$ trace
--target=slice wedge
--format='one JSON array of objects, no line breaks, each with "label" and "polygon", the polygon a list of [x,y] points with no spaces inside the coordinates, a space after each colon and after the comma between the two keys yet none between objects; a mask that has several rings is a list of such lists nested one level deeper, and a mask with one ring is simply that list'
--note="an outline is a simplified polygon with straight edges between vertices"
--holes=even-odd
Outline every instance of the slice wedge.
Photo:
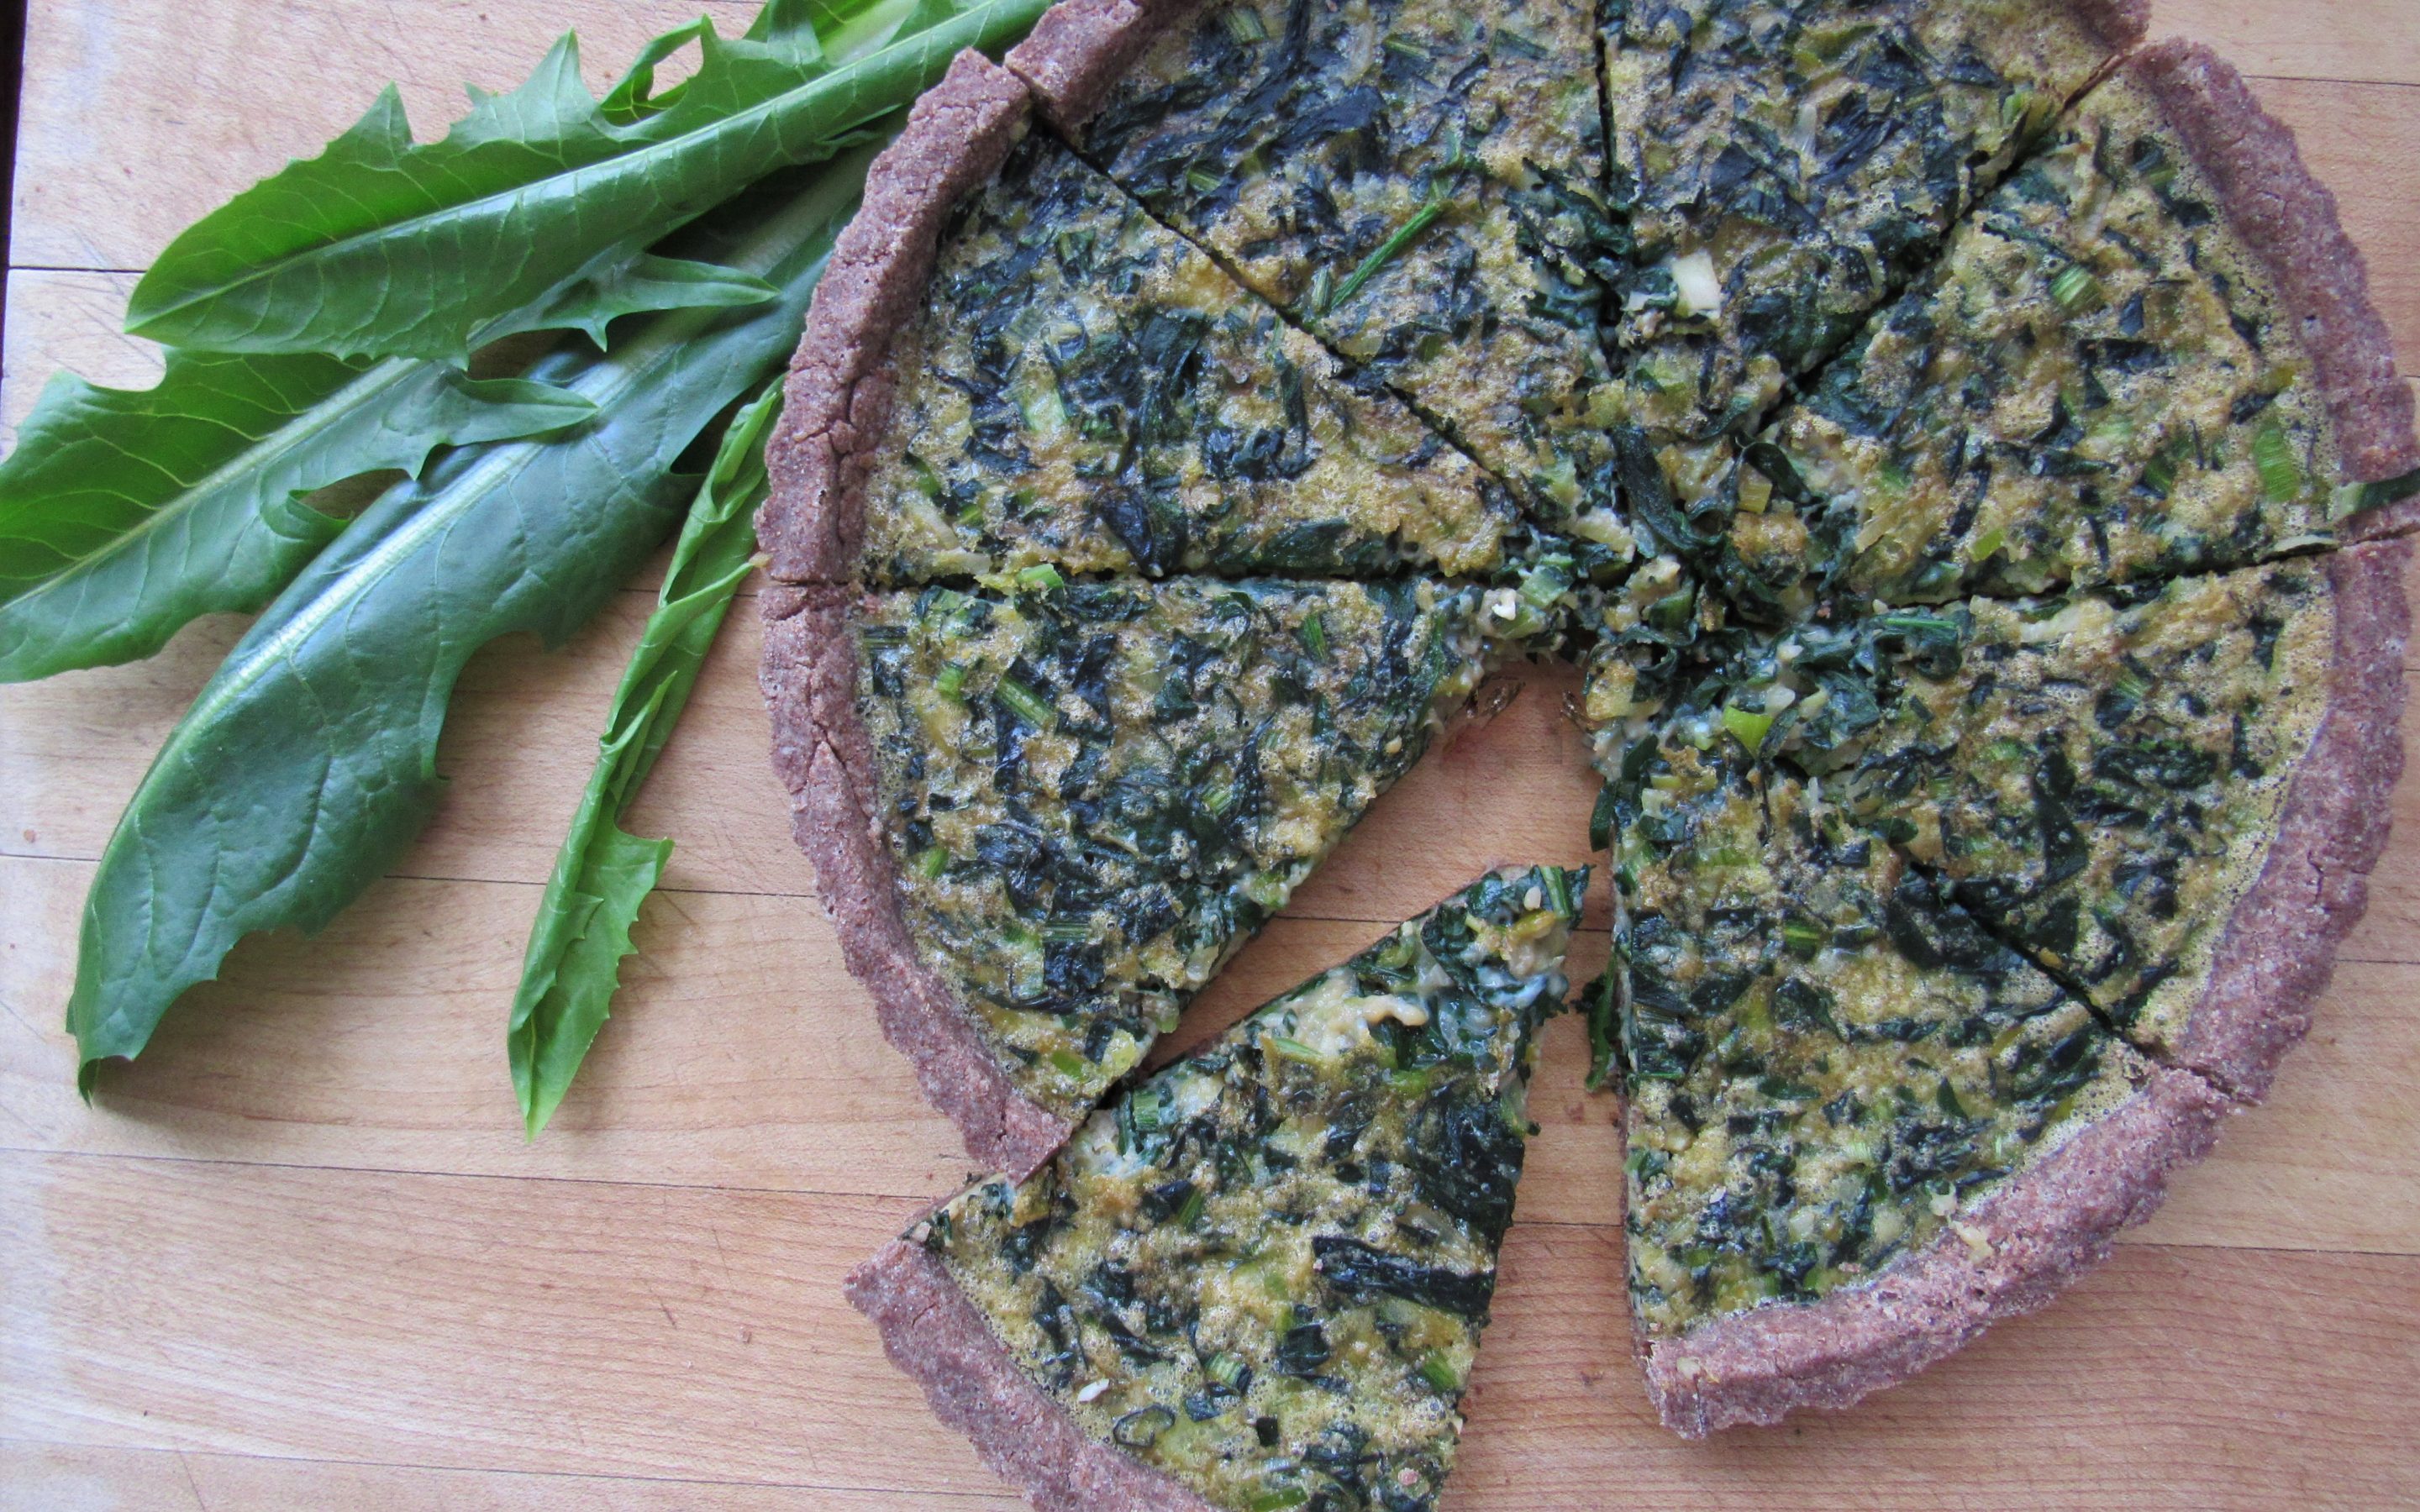
[{"label": "slice wedge", "polygon": [[848,1295],[880,1328],[892,1361],[921,1381],[939,1416],[966,1431],[988,1462],[1045,1505],[1067,1508],[1431,1508],[1452,1467],[1464,1393],[1494,1292],[1497,1249],[1511,1218],[1529,1126],[1524,1101],[1537,1027],[1563,1000],[1562,955],[1587,874],[1543,868],[1498,872],[1272,1003],[1094,1113],[1063,1151],[1025,1181],[985,1180],[945,1204],[848,1280]]},{"label": "slice wedge", "polygon": [[2160,1201],[2167,1170],[2205,1150],[2226,1103],[2197,1077],[2153,1068],[2061,988],[1802,779],[1747,757],[1728,735],[1706,750],[1670,742],[1636,770],[1615,856],[1626,887],[1619,942],[1623,995],[1603,1008],[1626,1069],[1631,1298],[1651,1395],[1667,1425],[1692,1438],[1738,1422],[1773,1422],[1798,1407],[1844,1407],[1959,1349],[1998,1318],[2038,1306]]}]

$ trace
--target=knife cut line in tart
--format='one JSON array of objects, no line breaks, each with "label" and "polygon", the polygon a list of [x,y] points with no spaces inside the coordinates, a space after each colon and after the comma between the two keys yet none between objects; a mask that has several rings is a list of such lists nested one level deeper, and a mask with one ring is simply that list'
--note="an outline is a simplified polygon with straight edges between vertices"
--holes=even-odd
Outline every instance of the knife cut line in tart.
[{"label": "knife cut line in tart", "polygon": [[1615,128],[1611,196],[1628,233],[1613,338],[1630,424],[1644,432],[1683,498],[1702,490],[1729,436],[1758,423],[1790,385],[1838,349],[1875,309],[1932,261],[1945,236],[2068,106],[2143,35],[2148,8],[2138,0],[1978,0],[1948,6],[1908,0],[1732,5],[1689,0],[1681,5],[1613,5],[1606,17],[1606,92]]},{"label": "knife cut line in tart", "polygon": [[[1689,1436],[1807,1406],[1842,1407],[1953,1350],[1995,1319],[2036,1307],[2160,1198],[2167,1170],[2206,1149],[2225,1103],[2195,1077],[2155,1067],[2107,1032],[2088,1011],[1800,779],[1725,745],[1706,753],[1674,746],[1666,803],[1622,825],[1615,860],[1632,881],[1618,940],[1628,980],[1618,1000],[1602,1005],[1629,1072],[1626,1229],[1632,1301],[1651,1395],[1667,1425]],[[1694,848],[1679,854],[1641,831],[1687,823]]]},{"label": "knife cut line in tart", "polygon": [[1610,456],[1601,436],[1615,396],[1597,338],[1615,233],[1601,199],[1602,122],[1593,78],[1593,17],[1585,0],[1530,0],[1497,13],[1444,0],[1232,0],[1175,17],[1077,134],[1083,150],[1154,212],[1218,256],[1239,279],[1350,362],[1385,379],[1499,476],[1512,480],[1547,524],[1612,519]]},{"label": "knife cut line in tart", "polygon": [[1254,574],[1377,577],[1421,569],[1466,577],[1498,567],[1517,515],[1498,486],[1374,383],[1353,375],[1046,133],[1030,134],[996,176],[958,214],[919,314],[893,335],[890,362],[899,374],[893,420],[875,451],[865,484],[864,579],[890,587],[1047,566],[1068,575]]},{"label": "knife cut line in tart", "polygon": [[[1949,239],[1942,259],[1772,421],[1727,486],[1733,505],[1721,580],[1786,617],[1836,595],[1903,605],[2223,570],[2410,528],[2410,507],[2346,513],[2327,483],[2391,480],[2412,471],[2406,384],[2379,395],[2381,332],[2341,305],[2357,271],[2310,277],[2309,264],[2355,269],[2324,192],[2291,174],[2271,140],[2222,172],[2203,166],[2188,126],[2250,108],[2230,70],[2184,45],[2164,45],[2132,58],[2064,117],[2052,143],[2008,178]],[[2293,240],[2280,243],[2262,208],[2295,196],[2310,201]]]}]

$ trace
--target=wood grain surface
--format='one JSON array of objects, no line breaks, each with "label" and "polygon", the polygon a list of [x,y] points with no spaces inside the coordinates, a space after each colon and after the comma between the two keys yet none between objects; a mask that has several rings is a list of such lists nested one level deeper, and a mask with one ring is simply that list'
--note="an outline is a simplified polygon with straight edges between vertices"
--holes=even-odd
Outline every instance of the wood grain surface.
[{"label": "wood grain surface", "polygon": [[[560,655],[510,640],[472,662],[441,749],[453,787],[427,838],[321,938],[257,937],[174,1011],[145,1058],[79,1103],[62,1016],[83,891],[122,802],[241,625],[200,623],[150,661],[0,692],[0,1508],[456,1507],[1005,1508],[1018,1504],[931,1417],[836,1290],[841,1274],[969,1173],[845,972],[766,763],[753,615],[737,615],[631,826],[677,838],[666,890],[649,903],[616,1014],[552,1130],[521,1141],[501,1038],[529,922],[653,583],[640,581]],[[1578,1025],[1553,1026],[1531,1103],[1545,1130],[1534,1144],[1450,1507],[1462,1512],[1621,1505],[2420,1505],[2420,778],[2397,791],[2397,833],[2309,1045],[2117,1258],[2051,1307],[1856,1411],[1685,1444],[1653,1427],[1636,1380],[1621,1294],[1614,1103],[1584,1092]],[[12,428],[54,371],[140,386],[158,358],[116,331],[132,276],[185,224],[290,156],[314,152],[393,78],[424,136],[459,111],[461,83],[510,86],[561,28],[579,28],[591,84],[603,85],[645,37],[707,11],[733,31],[751,7],[689,0],[34,0],[0,377],[0,424]],[[1499,859],[1581,861],[1590,785],[1561,712],[1570,674],[1541,671],[1500,718],[1429,759],[1190,1013],[1180,1040],[1197,1039]],[[2236,58],[2338,195],[2410,371],[2420,362],[2420,0],[2165,0],[2154,29],[2205,37]],[[1605,950],[1602,913],[1580,947],[1591,971]]]}]

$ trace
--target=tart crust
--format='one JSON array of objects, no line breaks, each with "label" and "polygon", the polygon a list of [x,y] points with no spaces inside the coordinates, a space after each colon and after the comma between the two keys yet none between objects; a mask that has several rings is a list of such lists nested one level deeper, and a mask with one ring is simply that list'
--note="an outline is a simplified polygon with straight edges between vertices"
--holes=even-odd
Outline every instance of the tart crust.
[{"label": "tart crust", "polygon": [[855,580],[864,528],[863,491],[874,444],[889,423],[897,384],[890,350],[895,332],[915,314],[933,268],[941,231],[962,199],[995,175],[1029,123],[1031,98],[1017,77],[971,50],[959,54],[941,81],[916,102],[905,130],[871,164],[861,208],[840,236],[814,296],[788,376],[783,412],[767,448],[770,490],[756,522],[772,579],[796,584],[845,584]]},{"label": "tart crust", "polygon": [[877,798],[880,788],[876,756],[857,706],[853,590],[834,587],[772,587],[765,594],[766,646],[760,677],[773,723],[773,764],[792,795],[795,838],[815,866],[820,897],[834,921],[849,972],[869,987],[885,1038],[910,1059],[926,1099],[958,1126],[970,1155],[985,1168],[1021,1179],[1048,1159],[1074,1125],[1028,1100],[1010,1083],[953,990],[919,958],[898,905],[895,865]]},{"label": "tart crust", "polygon": [[2112,54],[2121,54],[2139,45],[2148,34],[2152,9],[2151,0],[2069,0],[2065,9]]},{"label": "tart crust", "polygon": [[[2401,772],[2402,657],[2410,622],[2401,581],[2408,553],[2400,542],[2346,548],[2325,558],[2337,617],[2327,708],[2319,733],[2297,767],[2262,869],[2232,908],[2177,1058],[2246,1103],[2264,1097],[2280,1059],[2309,1029],[2314,1003],[2331,977],[2335,949],[2366,910],[2367,875],[2383,850],[2391,820],[2391,793]],[[2341,226],[2334,195],[2303,163],[2291,131],[2263,112],[2240,72],[2202,44],[2172,39],[2135,54],[2124,67],[2150,96],[2218,192],[2230,226],[2269,270],[2328,407],[2343,464],[2353,482],[2387,480],[2420,468],[2412,386],[2397,375],[2391,335],[2369,299],[2366,261]],[[2355,544],[2403,535],[2420,524],[2420,499],[2349,519],[2340,533]]]},{"label": "tart crust", "polygon": [[[2166,119],[2221,194],[2223,209],[2241,239],[2268,267],[2284,310],[2294,321],[2335,426],[2343,464],[2353,482],[2375,482],[2420,469],[2412,386],[2397,375],[2391,334],[2369,299],[2366,261],[2341,226],[2335,195],[2304,165],[2291,130],[2264,113],[2240,72],[2208,47],[2172,39],[2135,54],[2124,65],[2131,77],[2158,101]],[[2406,532],[2420,525],[2420,499],[2348,520],[2343,535],[2356,541]]]},{"label": "tart crust", "polygon": [[2391,823],[2391,794],[2402,770],[2402,663],[2410,619],[2401,583],[2412,548],[2395,539],[2340,549],[2322,559],[2333,592],[2335,620],[2329,701],[2318,733],[2296,767],[2261,871],[2237,900],[2211,957],[2211,974],[2189,1019],[2176,1057],[2233,1098],[2250,1103],[2266,1095],[2280,1058],[2309,1030],[2315,1003],[2332,975],[2335,949],[2366,909],[2367,875],[2384,849]]},{"label": "tart crust", "polygon": [[1063,1409],[1020,1373],[937,1257],[905,1239],[893,1242],[849,1275],[843,1287],[849,1301],[876,1323],[892,1364],[920,1382],[936,1417],[965,1434],[992,1471],[1024,1489],[1034,1506],[1047,1512],[1216,1512],[1211,1504],[1171,1478],[1086,1435]]},{"label": "tart crust", "polygon": [[824,905],[835,923],[849,971],[870,987],[885,1038],[910,1058],[926,1099],[958,1126],[970,1155],[982,1165],[1021,1178],[1050,1156],[1073,1124],[1029,1101],[1010,1084],[954,991],[919,959],[897,903],[895,863],[877,806],[878,767],[855,702],[856,651],[850,609],[864,523],[862,492],[872,443],[889,421],[896,383],[889,342],[921,300],[943,227],[960,201],[995,174],[1030,120],[1030,96],[1018,77],[969,50],[912,109],[907,130],[874,161],[861,209],[842,235],[817,291],[787,381],[783,415],[767,451],[771,488],[757,523],[776,586],[764,596],[767,640],[759,679],[774,725],[773,765],[791,795],[795,839],[815,865]]},{"label": "tart crust", "polygon": [[1805,1305],[1775,1305],[1712,1320],[1669,1340],[1638,1342],[1650,1394],[1666,1427],[1690,1439],[1739,1424],[1770,1424],[1801,1408],[1840,1409],[1906,1378],[1969,1343],[1995,1320],[2040,1308],[2084,1270],[2108,1256],[2116,1231],[2149,1217],[2164,1198],[2167,1173],[2205,1154],[2229,1104],[2191,1072],[2158,1068],[2132,1097],[1993,1195],[1951,1229],[1868,1281]]}]

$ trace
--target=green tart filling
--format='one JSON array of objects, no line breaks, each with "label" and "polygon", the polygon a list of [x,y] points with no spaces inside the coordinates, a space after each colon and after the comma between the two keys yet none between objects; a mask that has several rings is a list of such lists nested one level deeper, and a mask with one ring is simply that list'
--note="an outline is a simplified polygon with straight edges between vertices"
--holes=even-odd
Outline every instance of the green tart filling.
[{"label": "green tart filling", "polygon": [[985,1181],[939,1210],[915,1235],[940,1259],[1018,1368],[1093,1436],[1165,1473],[1222,1508],[1431,1508],[1447,1477],[1530,1128],[1524,1101],[1537,1026],[1567,992],[1560,965],[1587,874],[1545,868],[1497,872],[1342,964],[1266,1005],[1194,1055],[1162,1069],[1094,1115],[1052,1162],[1023,1182]]},{"label": "green tart filling", "polygon": [[1528,0],[1488,11],[1445,0],[1233,0],[1206,7],[1151,48],[1086,133],[1087,149],[1125,187],[1345,358],[1406,395],[1554,523],[1588,516],[1614,521],[1612,463],[1603,434],[1613,396],[1597,332],[1616,241],[1599,193],[1604,155],[1590,8],[1574,0]]},{"label": "green tart filling", "polygon": [[1465,701],[1485,670],[1476,594],[1413,582],[1361,584],[1174,579],[1153,584],[1049,583],[970,594],[940,587],[873,597],[860,617],[860,710],[879,758],[904,918],[926,964],[957,989],[1002,1064],[1029,1100],[1066,1117],[1078,1117],[1172,1025],[1182,1005],[1321,861],[1373,798],[1416,761],[1436,723]]},{"label": "green tart filling", "polygon": [[875,583],[904,585],[1045,566],[1070,574],[1381,575],[1419,566],[1462,576],[1497,568],[1514,512],[1500,487],[1373,381],[1355,376],[1065,148],[1035,136],[1015,150],[1000,177],[968,207],[945,245],[924,306],[897,337],[898,414],[876,455],[868,482],[866,570]]}]

